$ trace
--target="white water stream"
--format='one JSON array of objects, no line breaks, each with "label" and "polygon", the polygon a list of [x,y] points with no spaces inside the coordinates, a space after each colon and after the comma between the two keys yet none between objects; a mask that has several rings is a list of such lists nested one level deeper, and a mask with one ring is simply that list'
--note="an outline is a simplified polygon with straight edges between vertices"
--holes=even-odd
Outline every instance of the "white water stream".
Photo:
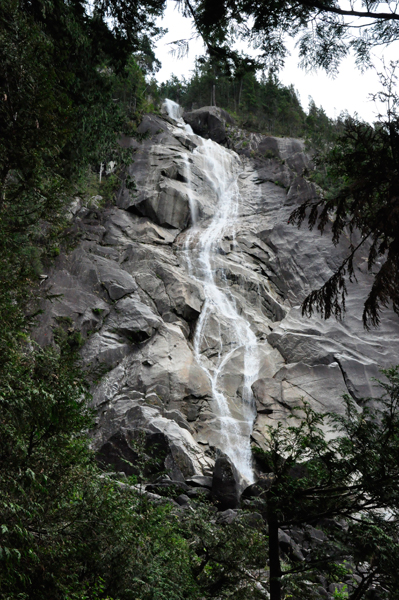
[{"label": "white water stream", "polygon": [[[180,116],[180,107],[168,99],[165,104],[170,117],[188,133],[194,136],[197,146],[193,152],[196,156],[196,163],[207,178],[216,198],[216,204],[213,217],[205,221],[200,221],[192,186],[191,163],[187,154],[183,154],[191,214],[192,225],[187,234],[184,251],[190,275],[201,284],[204,290],[205,300],[195,331],[193,345],[196,359],[206,373],[211,384],[214,404],[213,411],[218,422],[219,436],[217,446],[228,455],[243,478],[250,484],[253,480],[250,440],[255,414],[254,403],[251,385],[258,376],[259,368],[259,357],[257,340],[245,315],[241,314],[224,274],[220,259],[221,243],[227,233],[232,248],[235,244],[235,229],[241,197],[237,179],[242,169],[238,155],[212,141],[195,136],[189,126],[185,125]],[[229,371],[229,363],[238,359],[242,365],[242,384],[238,398],[229,397],[223,387],[223,378]],[[211,360],[203,353],[210,327],[213,337],[218,337],[218,355]],[[219,324],[216,332],[214,323]]]}]

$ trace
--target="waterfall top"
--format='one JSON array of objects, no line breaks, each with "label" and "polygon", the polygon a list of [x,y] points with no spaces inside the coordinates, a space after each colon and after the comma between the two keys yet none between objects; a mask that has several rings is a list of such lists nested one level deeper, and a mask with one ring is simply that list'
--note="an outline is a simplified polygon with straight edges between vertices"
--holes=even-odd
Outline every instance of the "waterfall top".
[{"label": "waterfall top", "polygon": [[193,131],[190,125],[186,124],[182,118],[183,108],[177,103],[169,99],[165,99],[163,103],[163,108],[170,118],[176,122],[176,125],[184,129],[187,134],[193,134]]}]

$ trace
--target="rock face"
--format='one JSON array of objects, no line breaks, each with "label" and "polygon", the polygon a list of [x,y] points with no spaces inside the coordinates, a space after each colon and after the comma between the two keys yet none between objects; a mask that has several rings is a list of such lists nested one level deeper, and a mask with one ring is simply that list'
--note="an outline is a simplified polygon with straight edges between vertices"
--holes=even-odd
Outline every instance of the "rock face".
[{"label": "rock face", "polygon": [[[372,377],[379,377],[379,368],[399,362],[399,324],[396,316],[386,309],[379,330],[364,332],[361,320],[362,304],[369,286],[366,261],[361,259],[356,268],[357,283],[350,286],[346,314],[343,322],[301,317],[300,303],[311,289],[321,285],[346,253],[345,243],[335,248],[328,237],[286,224],[294,207],[317,191],[302,175],[309,162],[301,141],[240,133],[233,125],[225,128],[226,117],[208,108],[184,116],[194,129],[239,151],[241,156],[188,132],[183,123],[156,116],[145,116],[139,132],[146,135],[141,143],[126,137],[120,143],[134,149],[134,161],[127,171],[137,187],[132,191],[123,186],[113,208],[79,208],[71,219],[81,242],[70,252],[57,258],[44,285],[59,300],[46,303],[35,337],[41,344],[52,343],[56,327],[67,324],[68,332],[79,332],[85,341],[81,350],[82,360],[93,371],[93,403],[98,415],[92,443],[104,461],[123,471],[137,460],[137,440],[143,435],[144,452],[149,455],[158,446],[162,465],[176,481],[212,476],[219,448],[237,465],[250,442],[263,448],[267,426],[287,417],[293,407],[305,399],[317,410],[343,411],[342,394],[349,393],[356,402],[379,391]],[[251,477],[241,470],[241,476],[251,483]],[[222,506],[234,509],[234,500]],[[227,203],[229,193],[235,202]]]},{"label": "rock face", "polygon": [[229,113],[222,109],[214,106],[209,107],[205,107],[189,112],[185,112],[183,116],[185,122],[189,124],[194,132],[195,133],[203,137],[208,138],[218,143],[223,143],[227,142],[226,125],[233,125],[235,124],[234,120]]},{"label": "rock face", "polygon": [[219,453],[219,455],[216,459],[212,483],[212,496],[214,501],[221,510],[234,509],[238,507],[240,502],[238,479],[234,465],[228,456],[223,453]]}]

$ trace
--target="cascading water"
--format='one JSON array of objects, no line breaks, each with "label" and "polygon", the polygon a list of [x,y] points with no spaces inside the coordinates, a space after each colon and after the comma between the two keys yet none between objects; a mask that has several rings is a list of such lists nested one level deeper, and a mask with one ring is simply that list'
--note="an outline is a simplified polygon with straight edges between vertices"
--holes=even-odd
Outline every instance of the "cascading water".
[{"label": "cascading water", "polygon": [[180,105],[173,101],[169,99],[165,99],[164,102],[164,106],[169,116],[169,117],[178,122],[182,121],[181,120],[181,109]]},{"label": "cascading water", "polygon": [[169,117],[173,120],[187,132],[185,133],[193,134],[193,131],[190,125],[186,124],[181,117],[181,113],[182,111],[180,105],[173,101],[169,99],[165,99],[163,105],[167,112]]},{"label": "cascading water", "polygon": [[[240,201],[238,178],[241,171],[241,164],[238,155],[211,141],[195,136],[197,146],[193,152],[215,195],[217,203],[213,217],[205,221],[200,221],[192,187],[191,165],[187,153],[183,155],[188,191],[192,225],[186,236],[184,252],[190,275],[201,284],[204,290],[205,300],[196,328],[193,341],[195,357],[209,378],[211,384],[214,404],[213,411],[217,419],[219,432],[218,447],[230,457],[241,476],[250,484],[253,480],[250,440],[255,414],[251,385],[258,375],[259,361],[257,339],[244,315],[239,313],[236,301],[226,280],[222,265],[217,265],[222,242],[227,232],[232,246],[235,241],[235,222],[237,218]],[[230,362],[238,357],[242,362],[242,385],[239,399],[228,396],[220,383],[227,370]],[[219,339],[217,355],[210,360],[205,353],[207,333],[216,321],[229,329],[229,344],[225,343],[220,324],[218,333],[213,330]],[[185,124],[180,116],[180,107],[169,100],[164,103],[168,113],[181,127]]]}]

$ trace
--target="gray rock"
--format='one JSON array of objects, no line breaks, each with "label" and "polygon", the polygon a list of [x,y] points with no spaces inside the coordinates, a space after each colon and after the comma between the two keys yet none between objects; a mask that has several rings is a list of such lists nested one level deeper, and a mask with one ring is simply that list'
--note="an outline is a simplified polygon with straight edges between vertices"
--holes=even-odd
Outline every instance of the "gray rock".
[{"label": "gray rock", "polygon": [[111,436],[107,442],[100,447],[97,453],[97,461],[103,468],[113,466],[116,471],[122,472],[128,475],[140,475],[146,477],[163,469],[166,456],[169,451],[167,438],[162,433],[152,433],[147,431],[144,436],[140,436],[134,431],[121,429]]},{"label": "gray rock", "polygon": [[[243,418],[243,397],[248,381],[243,347],[238,344],[235,324],[227,316],[214,314],[193,348],[195,328],[204,310],[205,297],[200,274],[191,271],[186,249],[209,224],[217,207],[217,179],[210,177],[207,152],[212,144],[190,134],[172,120],[150,115],[144,118],[138,130],[146,136],[141,142],[122,136],[121,146],[134,149],[134,160],[125,173],[135,180],[135,190],[121,186],[116,205],[110,208],[71,206],[71,229],[80,241],[70,253],[60,255],[42,278],[40,289],[54,298],[43,302],[34,338],[43,345],[54,342],[54,330],[61,325],[87,341],[81,350],[83,362],[90,368],[106,374],[92,387],[93,405],[98,411],[92,446],[97,450],[108,444],[108,457],[118,463],[130,442],[124,435],[162,435],[168,450],[163,464],[175,479],[209,478],[213,471],[215,449],[220,446],[221,424],[212,396],[212,387],[203,365],[213,374],[218,367],[217,387],[222,392],[242,434],[242,441],[248,444],[249,426]],[[364,332],[361,320],[362,305],[371,285],[366,262],[361,256],[355,266],[357,283],[350,284],[346,315],[342,322],[303,317],[299,306],[309,291],[322,285],[347,253],[350,241],[345,235],[336,248],[327,236],[287,224],[292,208],[318,192],[302,173],[312,165],[301,141],[239,131],[227,114],[213,107],[190,113],[204,136],[219,140],[240,153],[241,159],[228,149],[221,173],[227,172],[237,196],[236,211],[226,223],[210,262],[216,282],[248,322],[257,339],[256,368],[251,376],[252,391],[257,411],[251,442],[264,449],[269,426],[285,420],[304,399],[316,410],[343,412],[342,394],[349,393],[361,408],[363,398],[378,395],[379,368],[399,362],[399,326],[397,317],[387,308],[378,331]],[[223,489],[221,471],[217,478],[221,503],[226,492],[233,507],[238,504],[233,472],[226,467],[227,489]],[[196,226],[191,226],[190,200],[196,208]]]},{"label": "gray rock", "polygon": [[182,482],[180,481],[166,480],[146,485],[146,490],[152,493],[157,494],[161,496],[172,497],[179,495],[184,492],[189,493],[189,488]]},{"label": "gray rock", "polygon": [[92,256],[92,260],[97,271],[100,284],[106,289],[111,300],[117,300],[137,290],[137,285],[133,277],[113,261],[99,256]]},{"label": "gray rock", "polygon": [[221,510],[234,509],[239,506],[239,490],[238,479],[236,470],[229,457],[220,451],[216,460],[213,473],[212,486],[212,496],[214,501]]},{"label": "gray rock", "polygon": [[265,526],[265,521],[261,514],[256,512],[252,512],[250,513],[245,513],[241,516],[240,521],[247,527],[254,529],[263,529]]},{"label": "gray rock", "polygon": [[282,397],[281,383],[272,378],[257,379],[251,386],[256,402],[257,414],[272,414],[276,403],[281,405]]},{"label": "gray rock", "polygon": [[230,508],[223,511],[220,511],[217,516],[217,521],[219,524],[228,525],[235,521],[238,516],[238,511]]},{"label": "gray rock", "polygon": [[179,410],[175,409],[173,410],[169,410],[171,411],[165,410],[163,412],[163,417],[174,420],[179,426],[185,429],[187,429],[192,435],[194,432],[194,430],[187,421],[185,417]]},{"label": "gray rock", "polygon": [[203,487],[194,487],[196,488],[191,488],[187,493],[188,497],[191,499],[197,499],[203,501],[212,499],[211,498],[211,490],[207,488]]},{"label": "gray rock", "polygon": [[187,480],[186,481],[187,484],[193,487],[203,487],[211,489],[212,487],[212,477],[202,476],[194,476]]},{"label": "gray rock", "polygon": [[130,354],[131,350],[131,344],[122,336],[115,332],[105,330],[103,331],[94,333],[88,340],[85,345],[82,353],[83,363],[86,365],[97,366],[101,365],[108,370],[116,367],[121,362],[123,358]]},{"label": "gray rock", "polygon": [[184,112],[183,117],[184,121],[190,125],[195,133],[203,137],[209,138],[218,143],[223,143],[227,141],[226,132],[226,123],[234,126],[234,119],[227,112],[220,108],[212,106],[210,107],[205,107],[189,112]]},{"label": "gray rock", "polygon": [[298,544],[283,531],[284,530],[279,529],[278,533],[279,545],[283,552],[289,556],[295,561],[303,562],[305,559]]},{"label": "gray rock", "polygon": [[146,437],[153,433],[162,435],[168,450],[163,462],[162,469],[169,473],[173,479],[184,482],[185,479],[211,469],[214,461],[206,457],[187,429],[179,427],[176,422],[162,417],[160,411],[155,408],[138,404],[139,400],[128,403],[118,412],[113,405],[103,412],[98,424],[94,440],[94,448],[99,449],[108,440],[119,431],[128,431],[130,436],[140,439],[143,431]]},{"label": "gray rock", "polygon": [[176,502],[181,506],[185,506],[190,504],[190,498],[185,494],[181,494],[176,498]]},{"label": "gray rock", "polygon": [[169,245],[174,242],[179,231],[175,229],[166,228],[158,225],[152,221],[147,217],[142,217],[119,209],[113,208],[109,213],[107,220],[104,225],[105,229],[105,234],[103,239],[103,243],[119,246],[124,245],[128,245],[130,241],[137,242],[149,243],[157,245]]},{"label": "gray rock", "polygon": [[267,496],[267,492],[271,489],[275,477],[273,473],[261,473],[258,478],[256,482],[245,488],[242,493],[242,499],[257,498],[262,498],[265,500]]},{"label": "gray rock", "polygon": [[139,343],[151,337],[158,330],[162,323],[162,319],[149,307],[142,302],[137,295],[133,295],[120,300],[113,306],[113,310],[105,325],[108,328],[127,338],[134,343]]}]

